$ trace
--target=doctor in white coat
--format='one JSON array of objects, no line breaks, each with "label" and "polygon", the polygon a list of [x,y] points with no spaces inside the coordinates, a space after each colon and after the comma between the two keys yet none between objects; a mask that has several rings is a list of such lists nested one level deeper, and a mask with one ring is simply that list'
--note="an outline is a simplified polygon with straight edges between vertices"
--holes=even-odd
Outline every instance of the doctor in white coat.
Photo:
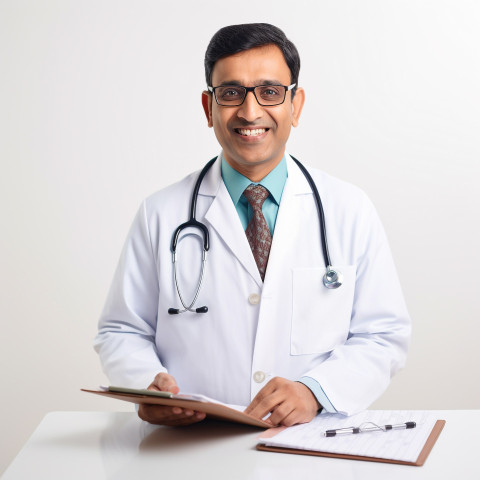
[{"label": "doctor in white coat", "polygon": [[[245,92],[242,105],[221,106],[212,91],[203,91],[202,102],[209,126],[213,128],[223,150],[202,181],[198,194],[196,218],[209,229],[210,239],[205,275],[195,306],[208,306],[207,313],[168,314],[168,308],[181,306],[174,281],[171,244],[176,227],[187,220],[197,172],[144,200],[129,232],[102,316],[95,345],[111,384],[140,388],[201,393],[227,403],[247,406],[247,412],[261,419],[270,412],[270,423],[289,425],[309,421],[321,410],[350,415],[366,408],[386,389],[393,374],[404,365],[410,332],[410,323],[384,230],[370,201],[360,189],[309,168],[323,202],[329,249],[334,268],[343,273],[343,285],[337,289],[326,289],[322,282],[325,271],[317,209],[309,182],[284,149],[292,126],[297,126],[305,97],[304,90],[296,87],[286,91],[283,103],[273,106],[260,104],[253,89]],[[299,59],[297,51],[280,30],[264,23],[222,28],[212,39],[206,54],[206,73],[209,86],[293,85],[298,82]],[[282,165],[286,171],[274,224],[271,248],[264,280],[260,276],[241,218],[223,177],[222,162],[256,185]],[[203,238],[198,228],[181,231],[177,251],[178,282],[187,303],[193,298],[198,284],[202,259]],[[153,423],[180,425],[201,421],[206,415],[186,409],[148,405],[139,407],[140,417]],[[226,94],[238,95],[238,87]]]}]

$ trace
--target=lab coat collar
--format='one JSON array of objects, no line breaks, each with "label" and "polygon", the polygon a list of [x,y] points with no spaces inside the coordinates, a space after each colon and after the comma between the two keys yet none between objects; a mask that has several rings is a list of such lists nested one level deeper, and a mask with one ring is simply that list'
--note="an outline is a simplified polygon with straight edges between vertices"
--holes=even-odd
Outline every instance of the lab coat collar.
[{"label": "lab coat collar", "polygon": [[[289,154],[285,151],[288,175],[287,181],[290,185],[290,192],[293,194],[304,194],[311,193],[311,189],[306,179]],[[222,152],[220,152],[215,162],[201,184],[199,192],[199,195],[212,196],[216,196],[223,181],[221,175],[221,164]]]},{"label": "lab coat collar", "polygon": [[268,281],[268,277],[275,275],[275,261],[282,261],[292,241],[292,226],[295,230],[299,217],[295,197],[299,195],[312,193],[308,182],[300,170],[288,154],[286,155],[288,175],[279,210],[266,274],[265,283],[261,279],[260,275],[239,217],[231,198],[221,176],[221,155],[219,155],[204,179],[199,190],[199,195],[215,197],[205,215],[205,219],[217,232],[231,251],[250,274],[261,289]]},{"label": "lab coat collar", "polygon": [[299,168],[288,153],[285,153],[287,164],[288,177],[287,180],[289,187],[290,193],[294,195],[298,195],[312,193],[311,188],[307,180]]},{"label": "lab coat collar", "polygon": [[274,295],[269,289],[279,283],[278,279],[281,274],[281,267],[286,258],[290,258],[296,247],[295,243],[297,239],[296,233],[301,231],[302,196],[307,195],[313,196],[311,188],[306,178],[296,164],[287,153],[286,155],[287,161],[288,176],[279,209],[274,233],[265,277],[264,288],[262,295],[267,296]]},{"label": "lab coat collar", "polygon": [[[201,187],[199,191],[199,195],[210,196],[215,196],[205,215],[205,220],[211,228],[215,230],[226,246],[238,260],[252,277],[261,290],[263,284],[240,219],[235,207],[221,176],[220,161],[221,157],[220,155],[205,177]],[[214,249],[215,245],[211,243],[211,248]]]},{"label": "lab coat collar", "polygon": [[199,191],[199,195],[212,196],[217,196],[220,186],[223,182],[221,175],[221,160],[222,152],[217,157],[215,162],[207,173],[202,182]]}]

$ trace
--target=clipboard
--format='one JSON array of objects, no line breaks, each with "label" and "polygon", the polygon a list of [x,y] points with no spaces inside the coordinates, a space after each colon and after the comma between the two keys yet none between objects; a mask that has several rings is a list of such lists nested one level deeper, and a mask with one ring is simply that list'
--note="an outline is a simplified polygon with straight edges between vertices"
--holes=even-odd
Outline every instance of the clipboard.
[{"label": "clipboard", "polygon": [[[446,421],[444,420],[437,420],[424,446],[415,462],[408,462],[383,458],[334,453],[301,449],[289,448],[271,446],[261,443],[257,444],[257,450],[273,452],[295,454],[326,457],[335,458],[357,460],[395,464],[414,466],[423,466],[445,425]],[[264,433],[259,437],[264,438],[270,438],[275,435],[274,429]]]},{"label": "clipboard", "polygon": [[224,404],[215,402],[210,399],[206,400],[200,395],[175,395],[168,392],[161,392],[146,390],[140,390],[117,387],[109,387],[109,391],[80,389],[85,392],[125,401],[136,404],[149,404],[169,406],[176,406],[206,413],[209,418],[237,423],[263,428],[272,428],[272,425],[243,412],[234,409]]}]

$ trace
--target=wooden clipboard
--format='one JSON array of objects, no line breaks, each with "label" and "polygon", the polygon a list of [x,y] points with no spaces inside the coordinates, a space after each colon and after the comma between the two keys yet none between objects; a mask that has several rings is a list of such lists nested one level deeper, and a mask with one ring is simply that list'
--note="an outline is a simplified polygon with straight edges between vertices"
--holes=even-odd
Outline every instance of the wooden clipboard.
[{"label": "wooden clipboard", "polygon": [[423,448],[415,462],[407,462],[375,457],[360,456],[344,454],[340,454],[317,451],[298,449],[269,446],[264,444],[257,444],[257,449],[264,451],[283,453],[317,456],[336,458],[376,462],[416,466],[422,466],[425,462],[445,425],[445,420],[437,420]]},{"label": "wooden clipboard", "polygon": [[272,425],[242,412],[229,407],[225,405],[211,402],[163,397],[149,394],[145,392],[134,394],[132,390],[128,393],[109,391],[81,389],[82,391],[129,402],[136,404],[150,404],[170,406],[176,406],[206,413],[209,418],[248,425],[263,428],[271,428]]}]

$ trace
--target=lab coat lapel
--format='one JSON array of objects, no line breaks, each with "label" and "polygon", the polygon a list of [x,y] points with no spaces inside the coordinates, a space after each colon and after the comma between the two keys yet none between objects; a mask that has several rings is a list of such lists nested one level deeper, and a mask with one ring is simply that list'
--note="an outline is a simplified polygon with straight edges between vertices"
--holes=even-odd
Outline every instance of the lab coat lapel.
[{"label": "lab coat lapel", "polygon": [[219,157],[205,178],[199,191],[199,195],[213,196],[214,198],[205,215],[205,220],[218,234],[225,244],[225,248],[229,249],[261,288],[263,284],[258,269],[241,222],[235,207],[221,176]]},{"label": "lab coat lapel", "polygon": [[306,179],[295,163],[290,158],[287,153],[287,163],[288,177],[284,189],[277,217],[265,279],[265,284],[270,281],[278,281],[279,270],[282,263],[295,254],[295,241],[301,229],[302,216],[301,197],[306,194],[312,195],[311,189]]}]

